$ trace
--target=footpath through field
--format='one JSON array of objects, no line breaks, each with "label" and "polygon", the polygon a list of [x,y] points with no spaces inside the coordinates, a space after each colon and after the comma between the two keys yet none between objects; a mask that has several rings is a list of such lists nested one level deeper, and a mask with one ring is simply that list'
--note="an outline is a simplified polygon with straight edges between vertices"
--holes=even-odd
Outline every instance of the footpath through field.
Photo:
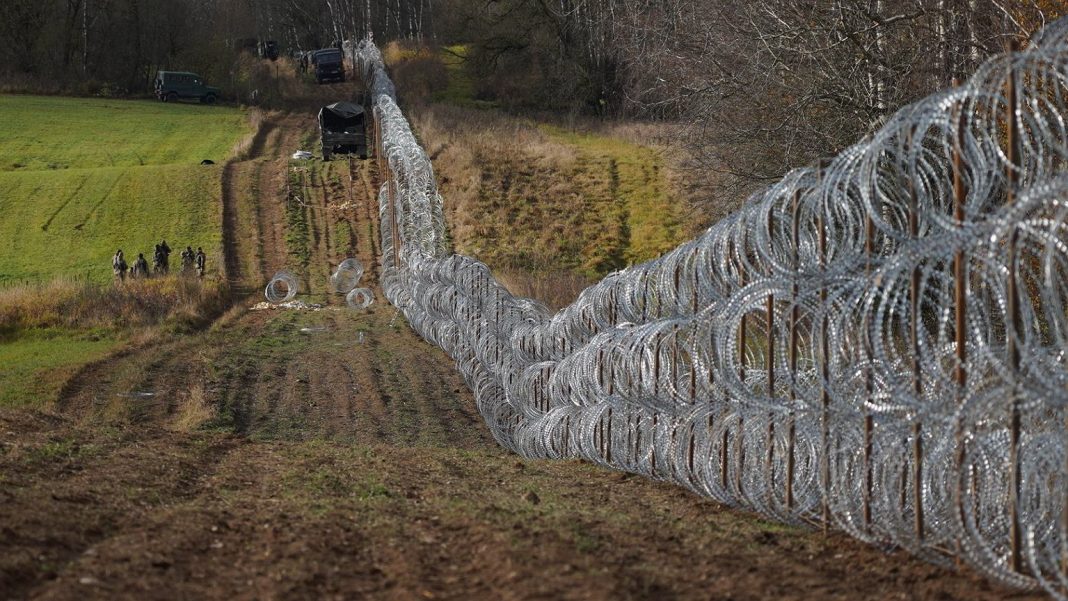
[{"label": "footpath through field", "polygon": [[[792,529],[723,508],[678,488],[580,463],[525,461],[496,446],[450,359],[415,336],[377,289],[377,177],[374,161],[291,162],[287,155],[313,134],[313,105],[307,111],[270,116],[248,159],[225,167],[223,198],[227,276],[251,296],[202,333],[152,341],[90,366],[68,383],[54,411],[0,410],[0,597],[43,599],[413,599],[560,599],[1001,599],[1012,595],[970,575],[961,575],[897,554],[888,555],[842,536]],[[367,310],[354,311],[326,292],[328,267],[351,255],[363,261],[378,301]],[[323,305],[316,310],[251,309],[265,278],[283,266],[300,274],[308,291],[300,300]]]}]

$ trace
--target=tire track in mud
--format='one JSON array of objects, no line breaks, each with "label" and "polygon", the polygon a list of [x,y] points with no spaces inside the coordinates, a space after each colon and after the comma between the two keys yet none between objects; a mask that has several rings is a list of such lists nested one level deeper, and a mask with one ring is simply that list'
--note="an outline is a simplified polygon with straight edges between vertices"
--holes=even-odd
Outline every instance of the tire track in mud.
[{"label": "tire track in mud", "polygon": [[265,115],[264,121],[254,136],[246,158],[225,163],[222,175],[222,231],[225,272],[228,281],[242,293],[258,288],[258,284],[268,278],[272,269],[277,269],[284,264],[285,248],[279,217],[288,164],[287,149],[297,145],[302,127],[307,125],[307,116],[274,113]]},{"label": "tire track in mud", "polygon": [[246,167],[264,154],[269,136],[278,129],[273,116],[267,115],[254,134],[246,157],[240,160],[229,160],[224,164],[221,177],[222,233],[225,276],[231,284],[240,284],[246,276],[245,270],[241,260],[242,252],[239,230],[239,209],[237,205],[239,193],[236,182],[239,166]]},{"label": "tire track in mud", "polygon": [[[80,426],[63,418],[57,423],[0,412],[0,429],[19,428],[25,448],[48,449],[68,441],[78,441],[64,460],[44,464],[23,455],[0,455],[0,467],[6,490],[4,519],[0,520],[0,587],[6,598],[34,598],[61,572],[61,567],[74,563],[101,542],[120,535],[133,525],[171,507],[186,503],[203,495],[220,462],[241,443],[227,436],[211,436],[192,441],[186,436],[153,428],[135,433],[110,429],[101,434],[98,426]],[[58,566],[39,574],[39,566]]]}]

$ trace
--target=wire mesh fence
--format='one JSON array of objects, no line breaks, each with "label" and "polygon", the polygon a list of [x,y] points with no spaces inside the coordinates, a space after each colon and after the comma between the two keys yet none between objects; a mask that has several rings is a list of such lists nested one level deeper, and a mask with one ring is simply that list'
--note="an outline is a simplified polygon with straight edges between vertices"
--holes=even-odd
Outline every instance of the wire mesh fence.
[{"label": "wire mesh fence", "polygon": [[957,557],[992,577],[1018,587],[1044,586],[1055,597],[1068,595],[1068,196],[1068,20],[1049,26],[1022,51],[1009,51],[986,62],[967,82],[903,108],[875,133],[830,160],[796,171],[749,199],[741,210],[656,260],[612,273],[555,315],[535,301],[510,295],[482,262],[446,252],[444,218],[431,164],[399,109],[378,49],[367,40],[347,49],[373,95],[377,156],[386,178],[379,195],[382,239],[382,289],[418,333],[454,357],[497,441],[525,457],[577,458],[679,484],[730,505],[745,507],[779,521],[834,526],[861,540],[898,545],[933,562],[948,563]]}]

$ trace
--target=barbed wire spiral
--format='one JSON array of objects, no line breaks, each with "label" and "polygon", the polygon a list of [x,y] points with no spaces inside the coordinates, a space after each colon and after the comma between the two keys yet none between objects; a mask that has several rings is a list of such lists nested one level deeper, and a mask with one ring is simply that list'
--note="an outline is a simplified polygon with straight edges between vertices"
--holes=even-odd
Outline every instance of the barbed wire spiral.
[{"label": "barbed wire spiral", "polygon": [[357,287],[365,271],[364,267],[358,259],[352,258],[347,258],[339,263],[330,277],[330,288],[332,292],[339,294],[346,294],[353,289]]},{"label": "barbed wire spiral", "polygon": [[287,302],[295,298],[299,290],[299,280],[290,272],[283,270],[276,273],[268,283],[265,289],[265,297],[270,303],[277,304]]},{"label": "barbed wire spiral", "polygon": [[379,50],[368,40],[347,48],[372,93],[380,155],[387,177],[379,195],[382,238],[382,289],[418,333],[454,357],[497,441],[527,458],[579,457],[605,466],[672,481],[729,505],[745,507],[782,522],[833,525],[864,541],[901,546],[930,561],[948,564],[955,556],[996,579],[1017,587],[1042,586],[1058,599],[1068,596],[1068,176],[1068,20],[1050,26],[1023,51],[1007,52],[986,62],[966,83],[904,107],[878,131],[826,162],[790,173],[698,237],[655,260],[616,272],[582,292],[577,302],[554,314],[535,301],[512,296],[480,261],[447,252],[442,207],[430,161],[400,111]]},{"label": "barbed wire spiral", "polygon": [[373,291],[368,288],[362,287],[357,287],[349,291],[346,295],[346,302],[349,307],[355,309],[363,309],[369,307],[374,301]]}]

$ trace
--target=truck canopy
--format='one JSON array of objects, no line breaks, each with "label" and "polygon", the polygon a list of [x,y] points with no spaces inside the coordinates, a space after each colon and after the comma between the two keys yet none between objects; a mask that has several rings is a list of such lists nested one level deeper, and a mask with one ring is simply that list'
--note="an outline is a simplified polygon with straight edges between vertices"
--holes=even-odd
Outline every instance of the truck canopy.
[{"label": "truck canopy", "polygon": [[[324,131],[353,133],[357,130],[362,133],[364,124],[364,108],[356,104],[342,101],[323,107],[320,111],[318,117],[320,126]],[[354,132],[349,132],[350,128]]]},{"label": "truck canopy", "polygon": [[362,159],[367,157],[367,146],[365,128],[365,112],[363,107],[357,104],[341,101],[322,107],[318,115],[318,120],[321,131],[322,149],[324,160],[330,160],[331,155],[336,152],[358,153]]},{"label": "truck canopy", "polygon": [[314,52],[312,56],[313,62],[317,64],[323,63],[327,64],[334,63],[340,63],[342,60],[342,54],[340,50],[334,49],[321,49]]}]

